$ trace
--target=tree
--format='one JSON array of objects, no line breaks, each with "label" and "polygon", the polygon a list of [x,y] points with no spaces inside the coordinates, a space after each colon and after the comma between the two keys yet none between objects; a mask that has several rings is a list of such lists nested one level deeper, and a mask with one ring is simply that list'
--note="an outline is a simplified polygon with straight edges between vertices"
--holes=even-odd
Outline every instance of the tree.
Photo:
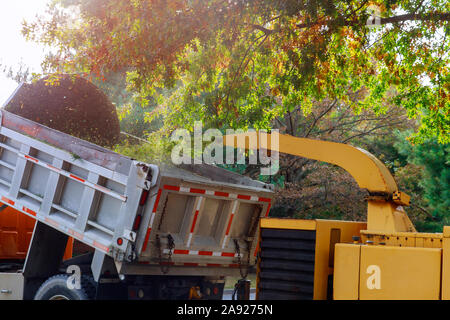
[{"label": "tree", "polygon": [[[350,104],[335,99],[334,101],[326,100],[314,103],[311,112],[305,114],[299,107],[291,112],[289,111],[281,118],[276,118],[277,123],[281,131],[297,137],[310,138],[343,143],[353,143],[360,147],[368,148],[370,144],[363,143],[363,138],[385,135],[392,129],[400,129],[410,128],[411,124],[405,115],[403,109],[393,106],[386,106],[386,112],[382,115],[378,115],[371,110],[364,110],[359,113],[355,113]],[[286,182],[298,182],[309,172],[303,168],[312,161],[311,160],[288,156],[283,156],[280,164],[281,172],[285,173]],[[357,95],[349,93],[354,99],[358,99]]]},{"label": "tree", "polygon": [[[163,88],[167,91],[161,96],[159,113],[167,118],[165,130],[169,131],[178,126],[190,127],[195,120],[203,120],[211,126],[270,128],[274,118],[299,107],[310,112],[314,100],[337,99],[347,102],[354,110],[371,109],[378,113],[385,111],[384,106],[391,102],[406,109],[410,118],[420,118],[421,124],[415,137],[416,142],[434,136],[441,142],[449,142],[449,72],[448,68],[450,4],[444,0],[408,0],[404,1],[382,0],[371,1],[363,0],[340,1],[316,0],[297,1],[249,0],[226,1],[222,0],[135,0],[131,1],[111,0],[58,0],[50,9],[50,19],[41,18],[34,22],[25,24],[23,32],[30,39],[42,42],[57,48],[43,64],[51,71],[60,70],[96,75],[101,78],[107,73],[126,70],[132,87],[145,98],[155,93],[155,88]],[[369,8],[376,8],[380,15],[378,26],[369,28],[370,17]],[[364,99],[353,102],[348,95],[349,91],[362,92]],[[80,15],[73,15],[76,8]]]},{"label": "tree", "polygon": [[[204,128],[277,128],[294,135],[343,142],[372,148],[376,154],[385,155],[392,172],[405,174],[416,168],[393,148],[392,129],[414,128],[413,142],[424,142],[431,137],[442,143],[449,142],[449,38],[450,3],[443,0],[370,1],[364,0],[337,1],[259,0],[132,0],[59,0],[49,8],[50,18],[24,24],[24,33],[29,39],[42,42],[57,48],[43,63],[49,72],[63,70],[95,77],[101,81],[111,73],[126,73],[130,89],[142,98],[140,104],[145,106],[156,98],[156,107],[148,115],[148,120],[163,119],[164,123],[160,134],[167,134],[177,127],[192,129],[194,121],[202,119]],[[302,209],[303,217],[319,212],[356,219],[363,210],[364,194],[358,191],[352,179],[336,167],[287,156],[281,158],[281,174],[271,180],[285,187],[279,194],[292,210],[284,213],[291,215]],[[251,175],[259,170],[249,165],[233,169]],[[379,11],[380,18],[372,20],[369,8]],[[133,147],[126,147],[123,152],[138,154]],[[389,144],[380,141],[377,136],[390,139]],[[404,113],[412,120],[413,125],[405,119]],[[379,24],[375,27],[367,24],[374,21]],[[417,190],[418,198],[424,190]]]},{"label": "tree", "polygon": [[[280,169],[277,175],[270,178],[274,182],[283,181],[283,188],[277,195],[276,203],[272,211],[272,215],[292,215],[303,218],[319,217],[338,218],[349,220],[358,220],[363,219],[366,205],[365,200],[367,193],[361,190],[351,176],[342,169],[332,165],[303,158],[286,155],[280,155]],[[390,160],[400,158],[397,152],[392,158],[387,158],[373,146],[377,146],[382,150],[392,145],[395,140],[392,131],[414,127],[412,121],[407,120],[403,109],[393,106],[388,107],[385,114],[378,116],[372,111],[368,110],[355,114],[351,107],[337,100],[325,101],[315,104],[310,113],[306,115],[299,109],[290,112],[280,119],[276,119],[281,131],[294,136],[324,140],[351,144],[371,151],[390,165]],[[249,166],[244,173],[258,171]],[[388,141],[388,146],[381,146],[383,141]],[[358,95],[352,95],[356,100]]]},{"label": "tree", "polygon": [[[423,224],[423,228],[429,231],[442,231],[442,226],[450,224],[450,145],[439,144],[436,140],[430,139],[420,145],[412,145],[399,139],[400,142],[396,143],[396,147],[400,153],[406,156],[410,164],[409,166],[414,168],[416,173],[422,171],[418,178],[414,179],[415,184],[408,187],[412,189],[413,195],[418,193],[423,195],[423,200],[419,202],[419,206],[423,206],[427,208],[420,207],[419,209],[427,212],[428,217]],[[408,173],[410,179],[415,175]]]},{"label": "tree", "polygon": [[107,74],[105,81],[95,78],[93,78],[94,83],[106,94],[117,109],[120,122],[120,129],[124,132],[144,139],[149,133],[156,131],[162,126],[161,119],[153,119],[153,121],[147,121],[153,111],[156,107],[156,102],[154,98],[148,97],[145,99],[140,99],[131,91],[127,89],[126,80],[126,75],[122,72]]}]

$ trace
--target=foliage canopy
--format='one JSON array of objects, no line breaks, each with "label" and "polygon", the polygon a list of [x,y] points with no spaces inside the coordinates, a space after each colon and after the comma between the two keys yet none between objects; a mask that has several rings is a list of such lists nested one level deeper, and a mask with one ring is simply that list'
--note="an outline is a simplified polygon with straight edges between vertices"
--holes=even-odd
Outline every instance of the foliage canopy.
[{"label": "foliage canopy", "polygon": [[[412,195],[415,206],[408,211],[421,230],[438,231],[448,220],[448,143],[450,139],[450,94],[449,69],[450,3],[446,0],[233,0],[54,0],[48,17],[24,24],[23,32],[29,39],[47,44],[53,49],[43,64],[47,72],[77,73],[95,78],[96,83],[111,94],[119,107],[129,103],[131,95],[141,98],[128,108],[121,108],[123,128],[136,135],[154,127],[163,129],[149,138],[151,144],[117,147],[119,152],[145,160],[149,157],[163,161],[170,146],[162,137],[177,127],[192,128],[195,120],[202,120],[205,128],[276,128],[293,135],[355,144],[372,152],[387,164],[403,189]],[[328,216],[357,220],[364,209],[364,194],[359,191],[351,178],[336,168],[283,155],[280,159],[280,173],[269,181],[283,186],[278,195],[279,215],[299,215],[309,218],[321,212]],[[396,129],[414,128],[413,142],[423,143],[412,145],[404,141],[406,136],[393,134]],[[232,169],[254,177],[259,168],[244,165]],[[128,82],[128,92],[121,83],[126,75]],[[380,17],[370,20],[371,9]],[[142,116],[153,123],[144,125]],[[376,22],[377,26],[368,26],[368,22]]]},{"label": "foliage canopy", "polygon": [[[421,176],[415,182],[414,188],[419,190],[422,194],[424,205],[429,208],[429,218],[426,224],[428,231],[440,232],[443,225],[449,225],[450,221],[450,145],[439,144],[434,140],[428,140],[420,145],[413,146],[401,139],[394,145],[402,155],[407,157],[410,166],[414,164],[416,172],[420,172]],[[408,178],[414,180],[414,176],[410,173]],[[410,194],[414,196],[415,190],[412,190]]]},{"label": "foliage canopy", "polygon": [[[154,117],[163,114],[167,119],[165,129],[170,130],[179,126],[190,127],[196,119],[217,127],[241,127],[270,128],[273,117],[300,107],[308,113],[314,102],[325,98],[342,100],[357,110],[367,108],[379,113],[390,102],[406,109],[409,117],[420,119],[420,126],[414,138],[419,142],[428,137],[437,137],[440,142],[448,142],[450,125],[449,38],[450,3],[445,0],[377,0],[373,1],[361,0],[331,1],[327,0],[133,0],[55,0],[49,10],[50,18],[42,18],[24,24],[23,32],[30,39],[44,43],[56,48],[47,58],[44,64],[48,71],[79,72],[100,77],[112,72],[126,72],[132,89],[143,97],[159,96],[160,108],[153,113]],[[376,27],[369,27],[370,9],[377,11],[380,17]],[[349,92],[362,97],[355,100]]]}]

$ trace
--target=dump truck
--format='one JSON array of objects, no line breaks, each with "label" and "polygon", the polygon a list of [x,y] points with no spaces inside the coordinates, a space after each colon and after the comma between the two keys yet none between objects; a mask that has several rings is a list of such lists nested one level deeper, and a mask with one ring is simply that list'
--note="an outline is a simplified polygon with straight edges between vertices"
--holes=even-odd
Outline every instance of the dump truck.
[{"label": "dump truck", "polygon": [[[0,233],[0,252],[10,249],[0,258],[0,299],[39,299],[43,300],[74,299],[187,299],[191,298],[222,299],[225,277],[246,275],[256,263],[257,241],[260,218],[268,215],[273,197],[273,186],[217,167],[204,164],[180,167],[158,165],[137,161],[0,109],[0,201],[3,205],[0,215],[8,214]],[[71,248],[73,240],[89,248],[88,253],[72,256]]]},{"label": "dump truck", "polygon": [[[367,221],[342,221],[319,219],[314,220],[267,218],[260,219],[256,298],[266,300],[335,299],[339,300],[450,299],[450,226],[445,226],[442,233],[422,233],[417,231],[405,211],[410,202],[410,197],[399,189],[395,180],[384,164],[367,151],[346,144],[295,137],[275,132],[271,133],[253,133],[253,143],[240,144],[240,148],[251,149],[264,149],[325,162],[341,167],[351,174],[360,188],[367,191]],[[237,134],[224,137],[224,145],[237,147],[237,140],[243,141],[243,134]]]}]

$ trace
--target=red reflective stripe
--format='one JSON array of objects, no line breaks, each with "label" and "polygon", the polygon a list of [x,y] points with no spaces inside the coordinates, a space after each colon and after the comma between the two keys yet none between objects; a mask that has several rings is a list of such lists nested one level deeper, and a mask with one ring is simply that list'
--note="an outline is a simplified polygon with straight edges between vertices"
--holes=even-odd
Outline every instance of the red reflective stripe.
[{"label": "red reflective stripe", "polygon": [[85,181],[85,180],[76,176],[72,174],[70,174],[70,177],[84,183]]},{"label": "red reflective stripe", "polygon": [[141,215],[137,215],[133,226],[133,230],[137,230],[140,226],[141,221],[142,217]]},{"label": "red reflective stripe", "polygon": [[220,267],[223,265],[219,264],[216,264],[208,263],[207,266],[212,267]]},{"label": "red reflective stripe", "polygon": [[[186,192],[197,194],[205,194],[207,190],[203,189],[191,188],[185,188],[190,190]],[[223,197],[229,197],[230,195],[229,193],[220,191],[214,191],[214,196]],[[164,185],[163,189],[175,191],[180,191],[180,187],[178,186]],[[237,194],[237,198],[243,200],[251,200],[252,196],[248,195]],[[266,202],[270,203],[272,199],[262,197],[258,197],[258,201],[262,202]]]},{"label": "red reflective stripe", "polygon": [[37,163],[39,162],[40,161],[30,156],[26,155],[25,154],[25,158],[26,158],[36,163]]},{"label": "red reflective stripe", "polygon": [[184,266],[197,266],[200,264],[196,263],[184,263]]},{"label": "red reflective stripe", "polygon": [[190,188],[190,193],[204,194],[206,191],[204,189],[200,189]]},{"label": "red reflective stripe", "polygon": [[111,191],[111,190],[99,185],[95,185],[96,188],[100,189],[105,193],[110,193]]},{"label": "red reflective stripe", "polygon": [[221,255],[221,256],[228,257],[234,257],[235,255],[235,253],[222,252]]},{"label": "red reflective stripe", "polygon": [[173,254],[189,254],[189,250],[183,250],[175,249],[173,252]]},{"label": "red reflective stripe", "polygon": [[52,169],[57,171],[61,171],[61,169],[53,166],[49,164],[47,164],[48,167]]},{"label": "red reflective stripe", "polygon": [[178,191],[181,189],[179,188],[181,187],[177,186],[164,185],[164,187],[162,188],[169,190]]},{"label": "red reflective stripe", "polygon": [[[163,265],[169,265],[188,266],[197,266],[216,267],[239,267],[239,264],[220,264],[210,263],[204,264],[188,262],[170,262],[164,261],[166,262],[161,262],[158,264]],[[143,262],[137,262],[140,264],[150,264],[150,263],[146,261],[141,261]]]},{"label": "red reflective stripe", "polygon": [[269,203],[268,206],[265,216],[266,218],[269,214],[269,212],[271,207],[271,203]]},{"label": "red reflective stripe", "polygon": [[109,248],[98,242],[94,240],[93,245],[98,248],[104,251],[109,252]]},{"label": "red reflective stripe", "polygon": [[[178,249],[173,250],[173,254],[193,254],[192,252],[196,252],[194,251]],[[207,256],[211,256],[215,253],[211,251],[198,251],[194,254],[200,255]],[[224,257],[234,257],[235,255],[235,253],[229,252],[220,252],[220,255]]]},{"label": "red reflective stripe", "polygon": [[[159,189],[158,192],[155,202],[152,212],[153,213],[155,213],[157,209],[160,199],[162,191],[162,189]],[[150,235],[152,228],[148,228],[145,238],[144,243],[142,250],[143,251],[145,251],[147,247]],[[164,188],[169,187],[171,187],[166,185]]]},{"label": "red reflective stripe", "polygon": [[214,193],[215,196],[228,197],[229,195],[230,194],[226,192],[216,191]]},{"label": "red reflective stripe", "polygon": [[30,215],[36,216],[36,212],[24,206],[22,207],[23,211],[25,211],[27,213],[32,214]]},{"label": "red reflective stripe", "polygon": [[233,218],[234,217],[234,213],[232,213],[230,217],[230,218],[226,231],[226,235],[228,235],[230,230]]},{"label": "red reflective stripe", "polygon": [[2,201],[3,201],[13,206],[15,205],[15,202],[3,196],[1,197]]},{"label": "red reflective stripe", "polygon": [[259,248],[259,243],[258,241],[255,249],[254,255],[256,258]]},{"label": "red reflective stripe", "polygon": [[158,192],[155,202],[152,212],[156,212],[160,199],[162,191],[163,190],[159,189]]},{"label": "red reflective stripe", "polygon": [[69,233],[73,236],[79,238],[81,240],[83,239],[83,235],[71,229],[69,229]]},{"label": "red reflective stripe", "polygon": [[190,233],[193,233],[194,231],[196,222],[198,217],[199,212],[200,211],[196,210],[194,216],[193,222],[191,228]]},{"label": "red reflective stripe", "polygon": [[142,250],[143,251],[145,251],[146,250],[149,239],[150,233],[152,228],[148,228],[145,238],[144,243]]},{"label": "red reflective stripe", "polygon": [[140,202],[139,200],[139,205],[142,206],[146,203],[149,193],[149,191],[148,190],[144,190],[141,195]]},{"label": "red reflective stripe", "polygon": [[[198,267],[196,266],[216,267],[239,267],[239,264],[222,264],[210,263],[204,264],[188,262],[170,262],[164,261],[159,263],[161,265],[172,265],[189,266],[193,266]],[[140,261],[137,263],[144,265],[148,265],[151,263],[148,261]]]},{"label": "red reflective stripe", "polygon": [[59,223],[56,223],[58,222],[52,220],[48,218],[45,218],[45,221],[50,224],[56,227],[59,227]]}]

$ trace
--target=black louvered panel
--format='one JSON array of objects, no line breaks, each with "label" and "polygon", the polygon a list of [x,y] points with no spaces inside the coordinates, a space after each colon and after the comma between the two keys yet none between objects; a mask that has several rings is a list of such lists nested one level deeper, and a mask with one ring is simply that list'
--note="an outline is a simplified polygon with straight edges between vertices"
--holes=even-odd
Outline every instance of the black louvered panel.
[{"label": "black louvered panel", "polygon": [[263,300],[294,300],[313,299],[314,273],[315,249],[315,243],[316,235],[315,231],[305,230],[262,229],[261,233],[259,269],[258,299]]}]

